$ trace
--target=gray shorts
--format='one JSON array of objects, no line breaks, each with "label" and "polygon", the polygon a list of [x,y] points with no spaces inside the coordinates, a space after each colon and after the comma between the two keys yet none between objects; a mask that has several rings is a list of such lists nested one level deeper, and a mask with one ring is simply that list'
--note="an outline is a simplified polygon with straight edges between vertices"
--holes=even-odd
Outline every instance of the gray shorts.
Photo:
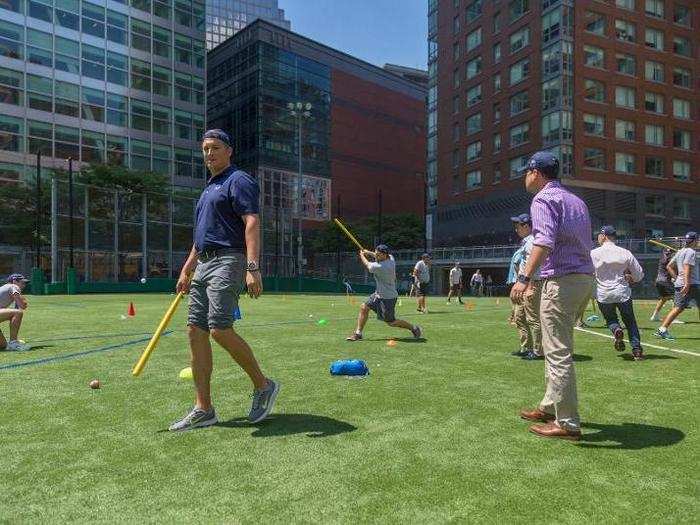
[{"label": "gray shorts", "polygon": [[245,264],[245,256],[241,253],[229,253],[204,260],[199,260],[190,286],[188,319],[187,324],[198,327],[208,332],[212,328],[223,329],[230,328],[234,321],[233,313],[238,304],[238,300],[243,280]]},{"label": "gray shorts", "polygon": [[389,323],[395,322],[395,307],[397,300],[396,298],[392,299],[381,299],[375,294],[371,295],[365,303],[366,306],[376,313],[377,319]]}]

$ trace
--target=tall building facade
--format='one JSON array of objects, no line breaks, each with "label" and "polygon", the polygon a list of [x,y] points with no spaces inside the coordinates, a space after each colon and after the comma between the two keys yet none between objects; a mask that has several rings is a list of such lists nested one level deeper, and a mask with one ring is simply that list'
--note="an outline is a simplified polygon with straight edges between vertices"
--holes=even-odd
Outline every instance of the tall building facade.
[{"label": "tall building facade", "polygon": [[[300,216],[305,230],[318,227],[339,212],[347,219],[377,214],[379,192],[382,191],[382,213],[423,213],[423,182],[425,171],[425,88],[402,77],[259,19],[207,54],[209,63],[207,125],[224,129],[232,134],[235,164],[256,176],[261,186],[264,264],[267,274],[289,275],[295,273],[296,234]],[[303,176],[301,193],[297,190],[300,170]]]},{"label": "tall building facade", "polygon": [[206,0],[206,30],[207,50],[212,49],[254,21],[259,18],[289,30],[291,26],[290,21],[286,20],[284,10],[278,7],[278,0]]},{"label": "tall building facade", "polygon": [[55,2],[9,0],[0,5],[0,180],[11,181],[23,178],[25,171],[34,173],[37,150],[42,152],[45,168],[66,168],[69,156],[79,163],[115,162],[131,168],[166,174],[174,186],[202,187],[203,169],[198,141],[204,127],[205,93],[204,5],[196,0],[161,1],[133,0],[130,5],[114,0],[93,1],[63,0]]},{"label": "tall building facade", "polygon": [[435,130],[437,139],[428,138],[428,174],[433,160],[436,171],[435,234],[443,244],[507,241],[512,234],[508,217],[529,207],[530,197],[525,192],[517,171],[534,151],[545,148],[559,155],[564,183],[587,200],[594,224],[611,223],[624,235],[679,234],[700,221],[700,154],[700,59],[700,4],[689,0],[493,0],[430,0],[429,5],[429,43],[431,82],[428,131]]}]

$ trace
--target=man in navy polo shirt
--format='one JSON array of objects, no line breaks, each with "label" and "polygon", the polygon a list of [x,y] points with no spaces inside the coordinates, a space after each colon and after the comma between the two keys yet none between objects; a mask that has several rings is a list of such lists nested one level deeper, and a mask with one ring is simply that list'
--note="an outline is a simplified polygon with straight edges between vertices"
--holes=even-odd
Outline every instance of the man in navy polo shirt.
[{"label": "man in navy polo shirt", "polygon": [[191,351],[191,361],[196,393],[195,406],[185,417],[169,426],[171,431],[180,431],[213,425],[218,421],[211,401],[210,382],[213,366],[210,336],[225,349],[249,376],[254,385],[253,402],[248,418],[253,423],[261,421],[270,413],[279,390],[279,384],[263,375],[250,347],[233,329],[233,313],[238,304],[238,296],[244,276],[249,296],[256,299],[262,292],[262,282],[258,262],[260,241],[259,206],[259,186],[250,175],[231,166],[232,147],[229,136],[223,130],[213,129],[204,134],[202,143],[203,157],[211,175],[196,207],[194,242],[192,249],[182,269],[176,288],[177,292],[189,292],[188,333]]}]

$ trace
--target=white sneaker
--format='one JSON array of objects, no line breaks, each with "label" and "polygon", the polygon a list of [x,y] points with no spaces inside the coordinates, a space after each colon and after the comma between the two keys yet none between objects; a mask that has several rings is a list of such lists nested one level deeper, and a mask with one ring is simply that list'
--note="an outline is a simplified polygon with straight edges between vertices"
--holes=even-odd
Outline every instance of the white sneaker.
[{"label": "white sneaker", "polygon": [[658,315],[659,314],[654,314],[656,315],[652,315],[649,320],[653,322],[657,322],[661,320]]},{"label": "white sneaker", "polygon": [[685,324],[685,321],[679,320],[675,319],[677,320],[673,320],[671,324]]},{"label": "white sneaker", "polygon": [[7,345],[6,349],[9,351],[26,351],[31,349],[31,345],[15,340],[12,340],[7,343]]}]

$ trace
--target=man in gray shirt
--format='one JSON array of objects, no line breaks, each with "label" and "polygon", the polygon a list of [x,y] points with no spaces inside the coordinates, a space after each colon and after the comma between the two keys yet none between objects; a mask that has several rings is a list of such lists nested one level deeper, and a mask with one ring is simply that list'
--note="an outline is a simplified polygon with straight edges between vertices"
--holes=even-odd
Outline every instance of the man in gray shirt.
[{"label": "man in gray shirt", "polygon": [[[18,340],[18,336],[24,313],[28,305],[26,300],[22,295],[22,291],[28,281],[22,274],[11,274],[7,279],[7,283],[0,287],[0,323],[8,320],[10,325],[9,332],[10,341],[7,341],[0,330],[0,350],[17,351],[30,350],[30,346]],[[14,308],[9,307],[14,303]]]},{"label": "man in gray shirt", "polygon": [[[421,337],[422,331],[420,327],[395,318],[395,307],[398,295],[396,288],[396,275],[394,258],[390,255],[388,246],[381,244],[376,247],[375,252],[363,250],[359,253],[360,259],[369,272],[373,274],[376,282],[376,290],[360,308],[356,329],[346,340],[351,341],[357,341],[362,339],[362,331],[367,321],[370,309],[375,312],[378,320],[384,321],[390,326],[410,330],[416,340]],[[375,259],[371,262],[368,257]]]},{"label": "man in gray shirt", "polygon": [[698,233],[690,230],[685,237],[685,247],[677,252],[676,256],[672,259],[667,268],[672,278],[675,277],[674,285],[675,289],[674,300],[674,307],[664,319],[661,325],[654,334],[659,337],[670,340],[675,339],[667,330],[670,325],[690,304],[693,299],[700,309],[700,264],[697,260]]}]

